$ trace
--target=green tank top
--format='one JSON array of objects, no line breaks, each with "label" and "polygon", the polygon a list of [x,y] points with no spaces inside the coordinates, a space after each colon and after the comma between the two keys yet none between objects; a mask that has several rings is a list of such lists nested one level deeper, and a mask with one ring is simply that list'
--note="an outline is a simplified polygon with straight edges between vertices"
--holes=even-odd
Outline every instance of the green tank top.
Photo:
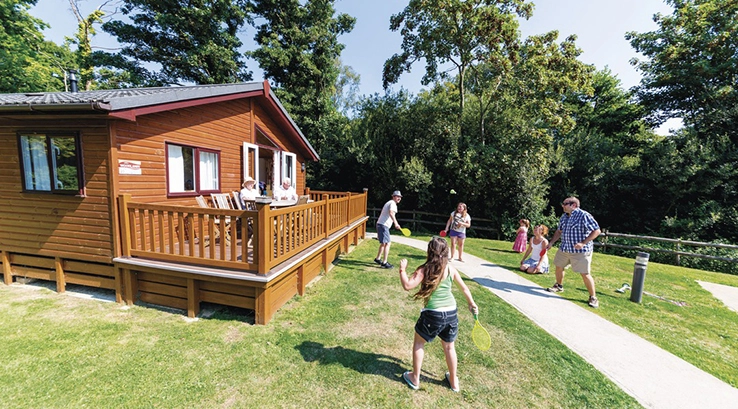
[{"label": "green tank top", "polygon": [[451,291],[453,281],[453,277],[448,266],[447,267],[447,277],[442,280],[437,288],[431,295],[425,307],[426,310],[434,310],[449,311],[456,308],[456,302]]}]

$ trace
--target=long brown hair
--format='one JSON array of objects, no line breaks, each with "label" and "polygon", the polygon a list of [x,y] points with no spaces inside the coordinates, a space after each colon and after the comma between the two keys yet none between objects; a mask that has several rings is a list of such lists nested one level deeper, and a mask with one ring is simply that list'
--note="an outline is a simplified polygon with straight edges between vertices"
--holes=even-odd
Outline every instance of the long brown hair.
[{"label": "long brown hair", "polygon": [[426,262],[419,267],[424,269],[424,277],[419,290],[414,296],[415,299],[422,299],[426,305],[432,293],[436,290],[442,279],[448,263],[448,245],[445,239],[439,237],[435,237],[428,243]]}]

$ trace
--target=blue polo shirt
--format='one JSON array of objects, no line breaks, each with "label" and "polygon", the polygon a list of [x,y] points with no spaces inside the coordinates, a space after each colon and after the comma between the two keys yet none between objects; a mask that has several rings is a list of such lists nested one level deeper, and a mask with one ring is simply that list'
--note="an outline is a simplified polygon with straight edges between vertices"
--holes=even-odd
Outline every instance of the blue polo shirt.
[{"label": "blue polo shirt", "polygon": [[596,220],[587,212],[579,208],[575,208],[570,215],[565,213],[561,216],[558,228],[562,232],[560,238],[561,239],[560,250],[571,253],[588,253],[593,251],[593,243],[589,242],[581,250],[575,250],[574,245],[579,242],[582,242],[591,232],[600,228]]}]

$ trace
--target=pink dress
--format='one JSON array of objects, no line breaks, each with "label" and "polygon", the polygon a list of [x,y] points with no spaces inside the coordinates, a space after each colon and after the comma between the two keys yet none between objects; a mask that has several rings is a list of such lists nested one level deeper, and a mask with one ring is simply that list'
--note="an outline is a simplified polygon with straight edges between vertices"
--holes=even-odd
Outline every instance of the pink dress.
[{"label": "pink dress", "polygon": [[527,241],[527,228],[524,227],[519,230],[513,246],[513,250],[519,253],[523,253],[526,249]]}]

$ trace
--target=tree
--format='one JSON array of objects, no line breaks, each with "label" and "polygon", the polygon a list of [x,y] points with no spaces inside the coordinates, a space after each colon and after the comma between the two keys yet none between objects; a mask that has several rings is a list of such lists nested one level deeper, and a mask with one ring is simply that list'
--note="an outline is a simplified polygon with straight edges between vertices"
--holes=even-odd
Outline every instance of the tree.
[{"label": "tree", "polygon": [[68,52],[52,42],[45,41],[42,30],[48,26],[45,22],[31,16],[28,12],[31,6],[35,4],[37,0],[0,0],[0,19],[3,23],[0,26],[0,91],[5,93],[43,91],[57,91],[64,88],[61,80],[67,67],[65,62],[69,57]]},{"label": "tree", "polygon": [[278,89],[278,95],[298,124],[320,145],[320,136],[311,133],[319,127],[320,119],[335,109],[331,99],[336,93],[336,84],[340,70],[340,54],[345,45],[338,43],[338,36],[352,31],[356,20],[345,13],[334,17],[334,0],[307,0],[303,6],[299,0],[259,0],[251,4],[254,15],[266,21],[257,27],[255,39],[260,48],[246,54],[258,62],[266,78],[270,79]]},{"label": "tree", "polygon": [[451,64],[456,71],[456,77],[459,90],[459,116],[464,110],[466,73],[472,64],[484,62],[504,69],[511,64],[515,57],[514,51],[518,44],[518,16],[527,18],[532,14],[533,5],[522,0],[410,0],[408,5],[401,13],[391,16],[390,29],[394,31],[400,30],[403,37],[402,53],[394,55],[384,63],[383,82],[385,89],[391,84],[396,83],[403,72],[409,71],[414,62],[424,58],[426,65],[426,70],[422,80],[422,85],[427,85],[436,80],[448,78],[449,72],[443,69],[447,64]]},{"label": "tree", "polygon": [[[124,44],[120,54],[132,60],[158,64],[161,68],[158,74],[162,81],[171,84],[190,82],[201,84],[230,83],[251,80],[252,74],[247,68],[239,48],[243,45],[237,36],[247,17],[246,0],[176,0],[163,2],[156,0],[126,0],[121,11],[130,18],[131,24],[118,20],[107,22],[102,26],[103,30],[117,37],[119,42]],[[109,57],[108,62],[115,61]]]},{"label": "tree", "polygon": [[738,74],[738,2],[731,0],[666,0],[675,9],[671,16],[658,14],[653,17],[659,27],[656,31],[644,33],[629,32],[626,37],[634,48],[649,59],[643,61],[635,60],[631,62],[644,74],[639,89],[639,98],[654,111],[654,119],[658,122],[670,117],[681,117],[686,124],[694,126],[699,134],[720,133],[731,134],[734,141],[738,143],[738,88],[736,81]]},{"label": "tree", "polygon": [[[676,155],[665,155],[661,162],[661,167],[675,169],[670,179],[684,181],[680,189],[674,191],[675,182],[668,191],[674,195],[673,204],[666,216],[668,226],[690,226],[689,235],[708,240],[720,236],[738,240],[738,218],[735,211],[738,200],[738,125],[738,35],[738,2],[731,0],[667,0],[674,8],[672,15],[665,16],[658,14],[654,17],[659,29],[646,33],[628,33],[626,37],[634,48],[649,59],[644,61],[632,61],[644,76],[638,88],[638,96],[651,111],[653,120],[657,122],[669,117],[682,117],[686,127],[667,141]],[[673,158],[673,163],[663,163],[664,158]]]}]

